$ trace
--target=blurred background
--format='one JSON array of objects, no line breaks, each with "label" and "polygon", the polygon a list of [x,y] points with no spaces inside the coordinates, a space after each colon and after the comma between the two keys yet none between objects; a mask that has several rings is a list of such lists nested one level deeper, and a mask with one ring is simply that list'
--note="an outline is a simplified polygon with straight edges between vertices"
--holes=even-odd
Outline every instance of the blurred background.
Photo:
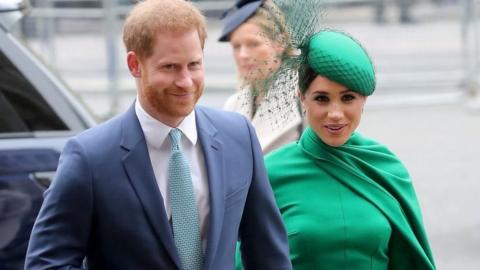
[{"label": "blurred background", "polygon": [[[399,155],[411,172],[423,211],[426,227],[429,234],[438,269],[480,269],[480,211],[475,207],[480,201],[480,174],[477,169],[480,164],[480,109],[479,68],[480,33],[479,18],[480,2],[472,0],[325,0],[326,12],[323,26],[342,30],[356,37],[366,48],[375,61],[378,83],[376,93],[369,99],[360,131],[386,144]],[[136,94],[133,80],[126,69],[125,51],[121,38],[122,23],[134,0],[32,0],[32,10],[12,32],[24,41],[53,71],[57,73],[100,122],[122,112],[132,104]],[[217,18],[233,4],[233,0],[194,1],[204,12],[208,19],[209,35],[205,49],[206,87],[200,104],[222,108],[223,103],[235,90],[236,72],[229,44],[216,42],[223,23]]]},{"label": "blurred background", "polygon": [[[480,36],[476,9],[480,7],[474,0],[324,0],[327,10],[324,22],[325,27],[333,27],[350,33],[363,43],[375,61],[378,78],[378,89],[371,106],[381,103],[434,103],[455,102],[461,100],[473,106],[478,97],[478,84],[477,80]],[[31,11],[18,27],[17,31],[44,61],[59,73],[99,119],[104,120],[122,111],[131,104],[135,94],[134,83],[127,70],[125,62],[125,51],[121,38],[122,21],[135,0],[33,0]],[[225,98],[235,90],[235,68],[229,44],[216,42],[223,24],[218,18],[227,9],[232,6],[234,1],[194,1],[208,17],[209,35],[205,49],[206,91],[201,103],[220,108]]]}]

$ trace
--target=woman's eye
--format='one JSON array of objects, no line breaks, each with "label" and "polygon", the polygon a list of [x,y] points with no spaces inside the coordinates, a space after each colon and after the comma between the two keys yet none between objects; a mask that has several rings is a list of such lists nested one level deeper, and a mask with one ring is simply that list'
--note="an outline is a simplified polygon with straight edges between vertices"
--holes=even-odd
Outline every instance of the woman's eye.
[{"label": "woman's eye", "polygon": [[355,96],[351,94],[347,94],[342,96],[342,101],[347,102],[351,101],[355,99]]},{"label": "woman's eye", "polygon": [[328,96],[322,95],[318,95],[320,96],[317,96],[314,98],[316,101],[324,103],[329,101],[329,100]]},{"label": "woman's eye", "polygon": [[258,42],[251,42],[246,45],[250,48],[255,48],[259,46],[261,44]]}]

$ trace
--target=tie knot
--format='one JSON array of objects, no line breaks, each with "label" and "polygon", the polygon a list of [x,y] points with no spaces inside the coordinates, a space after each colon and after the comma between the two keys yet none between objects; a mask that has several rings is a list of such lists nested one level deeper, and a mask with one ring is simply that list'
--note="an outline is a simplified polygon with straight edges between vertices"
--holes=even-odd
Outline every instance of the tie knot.
[{"label": "tie knot", "polygon": [[172,151],[176,151],[180,150],[181,136],[181,132],[179,129],[175,128],[170,131],[169,135],[171,143],[171,147]]}]

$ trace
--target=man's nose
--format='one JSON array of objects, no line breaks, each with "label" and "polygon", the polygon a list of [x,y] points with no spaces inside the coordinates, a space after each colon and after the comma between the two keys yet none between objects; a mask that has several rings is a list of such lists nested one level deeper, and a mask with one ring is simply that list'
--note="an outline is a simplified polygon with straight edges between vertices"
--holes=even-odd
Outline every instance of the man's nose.
[{"label": "man's nose", "polygon": [[193,81],[191,72],[187,69],[185,68],[180,71],[176,79],[175,83],[177,87],[184,88],[188,88],[192,86],[193,86]]}]

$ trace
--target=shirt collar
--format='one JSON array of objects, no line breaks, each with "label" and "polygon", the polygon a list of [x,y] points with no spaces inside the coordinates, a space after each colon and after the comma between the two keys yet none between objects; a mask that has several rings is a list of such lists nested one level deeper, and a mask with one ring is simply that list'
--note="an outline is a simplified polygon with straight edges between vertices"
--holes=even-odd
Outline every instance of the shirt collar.
[{"label": "shirt collar", "polygon": [[[172,127],[169,126],[159,121],[145,111],[141,105],[137,98],[135,102],[135,111],[145,137],[147,144],[155,148],[160,148],[164,142],[168,135]],[[197,139],[198,138],[197,134],[196,123],[195,110],[191,110],[193,111],[185,117],[177,128],[181,130],[181,131],[192,145],[196,145]]]}]

